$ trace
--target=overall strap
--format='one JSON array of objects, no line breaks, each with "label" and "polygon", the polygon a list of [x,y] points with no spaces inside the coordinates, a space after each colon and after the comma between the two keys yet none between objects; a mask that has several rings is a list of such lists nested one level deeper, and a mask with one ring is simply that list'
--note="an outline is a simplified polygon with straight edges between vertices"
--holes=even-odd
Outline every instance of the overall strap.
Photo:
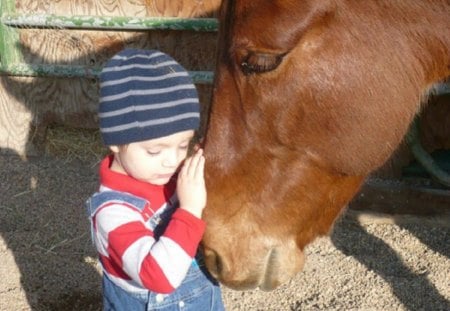
[{"label": "overall strap", "polygon": [[141,212],[144,210],[145,206],[149,205],[149,202],[146,200],[128,193],[119,192],[115,191],[101,191],[103,192],[98,192],[94,194],[91,198],[87,200],[86,205],[88,214],[90,217],[94,215],[98,208],[102,206],[107,203],[116,203],[121,204],[125,203],[132,206]]},{"label": "overall strap", "polygon": [[135,208],[142,213],[147,205],[153,213],[147,221],[153,231],[159,226],[165,227],[166,224],[175,210],[178,203],[178,199],[176,193],[171,197],[167,203],[162,206],[155,212],[148,201],[146,200],[128,193],[113,191],[102,191],[94,194],[91,198],[87,200],[86,205],[88,216],[91,218],[100,207],[107,203],[109,204],[113,203],[124,204],[124,203]]}]

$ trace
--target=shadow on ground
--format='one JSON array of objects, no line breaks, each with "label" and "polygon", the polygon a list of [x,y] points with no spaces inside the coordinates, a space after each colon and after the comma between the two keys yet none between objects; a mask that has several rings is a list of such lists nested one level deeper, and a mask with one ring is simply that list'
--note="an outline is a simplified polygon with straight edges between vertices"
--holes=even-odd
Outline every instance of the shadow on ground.
[{"label": "shadow on ground", "polygon": [[[450,302],[438,292],[434,284],[431,283],[428,278],[427,267],[425,266],[419,271],[412,271],[405,263],[405,258],[401,258],[397,252],[389,245],[379,237],[367,232],[363,226],[356,222],[346,222],[345,227],[339,223],[335,226],[331,239],[335,247],[346,255],[353,257],[366,267],[380,276],[389,284],[393,293],[403,305],[406,310],[432,310],[436,311],[441,310],[450,310]],[[401,228],[414,236],[430,249],[438,253],[447,258],[450,258],[450,246],[448,242],[450,239],[450,229],[448,226],[442,227],[421,226],[420,223],[406,225],[400,225]]]},{"label": "shadow on ground", "polygon": [[[84,200],[97,188],[97,179],[96,168],[80,162],[67,163],[60,159],[42,157],[25,160],[9,152],[10,155],[0,155],[0,190],[0,235],[6,245],[6,252],[14,258],[16,267],[11,267],[5,278],[13,278],[13,271],[20,269],[20,284],[25,294],[31,310],[97,310],[101,309],[100,276],[96,266],[96,256],[90,241],[89,224],[84,208]],[[8,300],[1,303],[8,307]]]}]

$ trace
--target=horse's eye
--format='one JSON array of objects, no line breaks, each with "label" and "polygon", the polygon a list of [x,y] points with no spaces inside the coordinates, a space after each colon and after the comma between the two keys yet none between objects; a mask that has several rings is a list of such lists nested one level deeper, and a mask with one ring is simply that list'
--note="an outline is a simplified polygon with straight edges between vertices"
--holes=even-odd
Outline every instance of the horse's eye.
[{"label": "horse's eye", "polygon": [[279,54],[259,53],[255,52],[251,52],[245,56],[240,65],[242,72],[246,75],[262,73],[268,72],[273,70],[277,68],[283,59],[286,54],[287,53]]}]

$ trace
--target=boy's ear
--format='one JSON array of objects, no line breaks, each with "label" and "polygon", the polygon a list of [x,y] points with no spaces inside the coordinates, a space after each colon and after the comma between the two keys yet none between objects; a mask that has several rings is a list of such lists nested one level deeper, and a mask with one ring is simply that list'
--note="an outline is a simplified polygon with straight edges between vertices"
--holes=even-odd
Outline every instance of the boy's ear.
[{"label": "boy's ear", "polygon": [[119,151],[119,146],[115,145],[111,145],[113,146],[109,146],[109,149],[114,153],[118,153]]}]

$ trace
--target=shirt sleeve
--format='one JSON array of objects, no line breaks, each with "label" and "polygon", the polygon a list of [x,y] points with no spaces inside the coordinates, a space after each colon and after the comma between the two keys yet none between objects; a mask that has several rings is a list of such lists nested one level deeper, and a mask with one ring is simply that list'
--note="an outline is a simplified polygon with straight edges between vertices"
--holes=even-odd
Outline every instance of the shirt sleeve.
[{"label": "shirt sleeve", "polygon": [[100,254],[109,263],[103,265],[107,272],[117,277],[123,277],[123,273],[143,287],[158,293],[170,293],[181,284],[192,262],[205,229],[205,223],[188,212],[178,208],[172,216],[164,233],[159,239],[155,240],[153,232],[146,224],[144,218],[139,211],[132,207],[121,204],[112,204],[104,206],[97,211],[93,218],[95,231],[95,243]]}]

